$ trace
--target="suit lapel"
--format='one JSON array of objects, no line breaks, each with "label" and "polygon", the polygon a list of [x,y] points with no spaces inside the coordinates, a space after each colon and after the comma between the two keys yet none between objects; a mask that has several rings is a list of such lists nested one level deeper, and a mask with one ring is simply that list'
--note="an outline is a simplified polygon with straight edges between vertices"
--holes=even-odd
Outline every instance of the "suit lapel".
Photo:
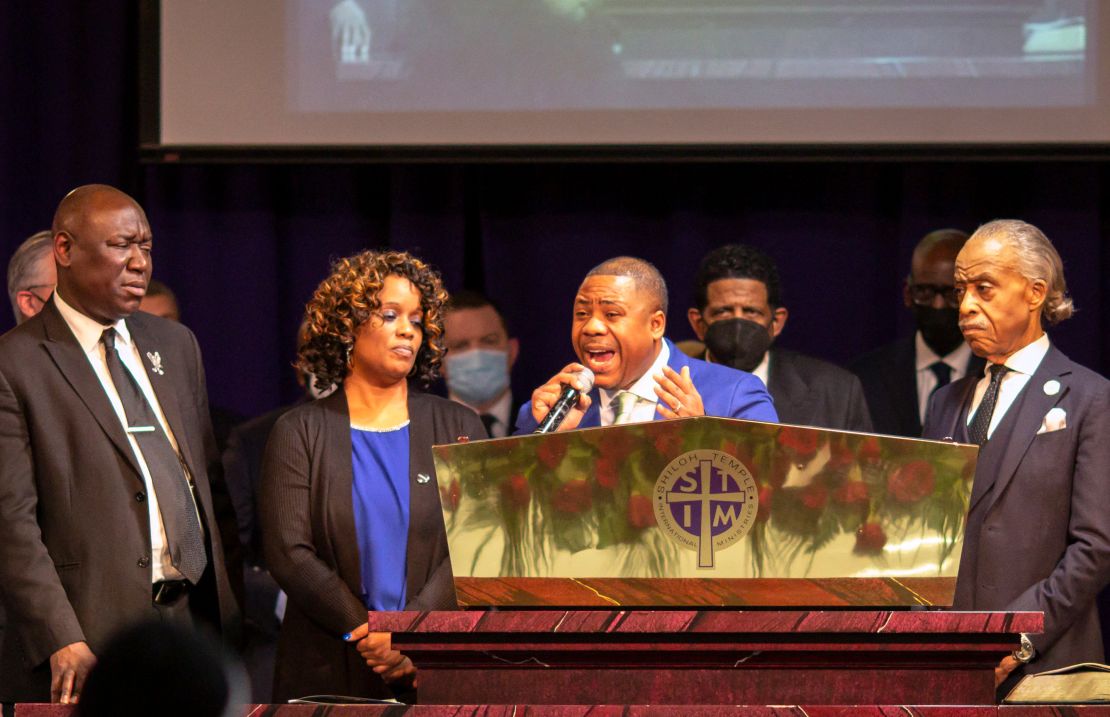
[{"label": "suit lapel", "polygon": [[913,428],[913,435],[921,436],[922,426],[917,389],[917,378],[915,349],[916,333],[902,344],[891,371],[887,385],[895,394],[892,398],[892,403],[899,416],[899,423],[907,429]]},{"label": "suit lapel", "polygon": [[357,534],[354,517],[353,498],[353,475],[352,458],[353,452],[349,412],[345,392],[341,383],[335,392],[317,403],[323,415],[322,435],[324,460],[321,469],[321,478],[329,483],[326,500],[328,504],[327,512],[334,524],[334,530],[329,530],[328,534],[333,536],[332,547],[339,573],[353,594],[360,597],[363,593]]},{"label": "suit lapel", "polygon": [[[668,339],[664,337],[663,340],[669,351],[667,365],[677,373],[681,374],[683,367],[690,365],[689,358],[681,351]],[[653,415],[653,421],[665,420],[657,409]]]},{"label": "suit lapel", "polygon": [[600,412],[601,398],[599,389],[595,388],[590,393],[591,404],[583,416],[579,424],[580,428],[600,427]]},{"label": "suit lapel", "polygon": [[178,399],[178,387],[184,367],[171,364],[164,366],[161,360],[156,364],[162,368],[160,372],[152,371],[154,359],[147,355],[157,353],[160,359],[162,355],[156,342],[151,338],[144,321],[137,314],[125,320],[140,357],[140,362],[147,376],[162,411],[177,443],[181,456],[194,476],[205,474],[197,468],[206,470],[206,466],[195,465],[192,441],[187,428],[188,424],[184,421]]},{"label": "suit lapel", "polygon": [[776,405],[785,409],[779,411],[780,421],[790,423],[790,417],[812,415],[808,408],[813,395],[808,389],[808,385],[792,363],[779,353],[771,350],[768,371],[768,389]]},{"label": "suit lapel", "polygon": [[42,312],[46,336],[44,346],[61,373],[102,428],[116,448],[134,470],[135,476],[141,480],[141,473],[135,457],[119,419],[109,400],[104,388],[72,331],[58,312],[51,297]]},{"label": "suit lapel", "polygon": [[408,400],[409,430],[409,526],[406,538],[406,603],[412,600],[419,592],[419,587],[425,583],[428,570],[428,552],[420,542],[419,516],[434,515],[443,512],[438,500],[437,482],[433,480],[423,484],[419,483],[417,479],[421,470],[429,471],[429,477],[435,477],[434,468],[428,469],[421,464],[426,460],[420,452],[427,453],[427,447],[435,444],[433,417],[429,405],[414,391],[410,389]]},{"label": "suit lapel", "polygon": [[[1004,419],[1004,423],[1012,419],[1005,434],[1005,446],[998,459],[998,469],[994,473],[994,488],[991,494],[990,505],[994,504],[1012,479],[1020,463],[1036,435],[1047,412],[1067,395],[1069,388],[1065,378],[1070,372],[1069,363],[1062,353],[1051,347],[1049,351]],[[1061,385],[1060,390],[1054,395],[1048,395],[1043,389],[1045,382],[1052,378],[1058,379]],[[994,435],[998,435],[1003,426],[1001,422]]]}]

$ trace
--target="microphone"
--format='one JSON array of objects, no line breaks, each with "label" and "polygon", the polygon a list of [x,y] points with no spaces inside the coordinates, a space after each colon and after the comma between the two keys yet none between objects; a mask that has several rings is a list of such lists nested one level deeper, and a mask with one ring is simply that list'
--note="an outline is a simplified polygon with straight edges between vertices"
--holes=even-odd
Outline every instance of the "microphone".
[{"label": "microphone", "polygon": [[587,368],[583,368],[578,374],[579,381],[584,387],[581,392],[570,385],[564,383],[562,394],[533,433],[542,434],[555,431],[563,421],[568,413],[578,402],[579,398],[583,393],[587,393],[592,389],[595,378],[593,372]]}]

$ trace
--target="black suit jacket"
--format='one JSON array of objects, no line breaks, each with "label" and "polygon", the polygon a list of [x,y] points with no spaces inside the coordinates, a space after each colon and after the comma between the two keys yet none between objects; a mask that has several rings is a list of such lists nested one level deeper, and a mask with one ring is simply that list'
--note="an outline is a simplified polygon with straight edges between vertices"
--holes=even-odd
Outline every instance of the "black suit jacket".
[{"label": "black suit jacket", "polygon": [[[1045,613],[1045,633],[1031,637],[1038,654],[1025,671],[1036,672],[1084,661],[1101,661],[1103,653],[1095,598],[1110,576],[1110,381],[1073,362],[1053,346],[980,452],[973,485],[953,608],[964,610],[1031,610]],[[967,441],[966,418],[979,375],[972,375],[938,390],[932,397],[925,426],[925,438]],[[1066,428],[1037,435],[1045,415],[1054,407],[1066,412]]]},{"label": "black suit jacket", "polygon": [[[341,636],[367,621],[367,609],[359,598],[361,575],[352,501],[353,470],[350,419],[345,392],[341,389],[326,398],[294,408],[279,418],[270,435],[263,467],[260,502],[264,546],[269,569],[289,599],[280,633],[274,691],[275,703],[310,694],[338,694],[366,697],[391,696],[384,682],[366,666],[353,646],[342,641]],[[410,514],[406,570],[408,610],[454,609],[457,605],[431,446],[457,442],[462,435],[477,440],[487,436],[480,420],[470,408],[446,399],[410,391],[408,402],[410,422]]]},{"label": "black suit jacket", "polygon": [[[158,618],[151,599],[151,543],[144,482],[122,426],[88,359],[51,299],[38,315],[0,337],[0,593],[7,608],[8,628],[0,658],[0,695],[6,700],[49,701],[49,655],[67,644],[85,640],[95,655],[118,629],[137,621]],[[151,384],[195,482],[200,514],[205,530],[210,566],[189,599],[192,609],[215,626],[230,629],[237,624],[237,610],[225,567],[224,538],[234,539],[234,517],[218,471],[218,460],[209,417],[203,368],[195,337],[185,326],[138,312],[127,319],[128,329],[142,353],[157,351],[162,358],[163,373],[154,373],[144,361]]]},{"label": "black suit jacket", "polygon": [[[922,425],[919,412],[916,371],[915,334],[875,350],[855,360],[849,367],[860,379],[869,409],[874,431],[881,434],[915,437],[922,436]],[[969,360],[965,376],[981,376],[984,366],[984,359],[973,355]]]},{"label": "black suit jacket", "polygon": [[828,362],[795,352],[777,348],[770,351],[768,370],[769,390],[781,423],[869,433],[872,429],[871,419],[859,379],[847,370]]}]

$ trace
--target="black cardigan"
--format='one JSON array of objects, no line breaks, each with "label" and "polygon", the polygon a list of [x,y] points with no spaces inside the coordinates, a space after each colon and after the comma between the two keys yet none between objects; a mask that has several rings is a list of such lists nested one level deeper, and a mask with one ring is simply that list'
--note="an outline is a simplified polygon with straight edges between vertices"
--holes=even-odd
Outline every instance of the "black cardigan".
[{"label": "black cardigan", "polygon": [[[353,645],[342,642],[342,635],[366,621],[367,610],[359,598],[361,576],[352,500],[353,475],[349,409],[343,389],[328,397],[293,409],[278,419],[267,444],[259,499],[265,554],[274,578],[289,597],[279,639],[274,689],[275,703],[310,694],[338,694],[369,697],[392,696],[386,685],[361,659]],[[468,407],[434,396],[410,391],[408,401],[410,440],[410,520],[407,541],[407,610],[453,609],[457,606],[431,446],[457,442],[463,435],[475,440],[487,437],[479,417]],[[420,474],[432,479],[420,482]]]}]

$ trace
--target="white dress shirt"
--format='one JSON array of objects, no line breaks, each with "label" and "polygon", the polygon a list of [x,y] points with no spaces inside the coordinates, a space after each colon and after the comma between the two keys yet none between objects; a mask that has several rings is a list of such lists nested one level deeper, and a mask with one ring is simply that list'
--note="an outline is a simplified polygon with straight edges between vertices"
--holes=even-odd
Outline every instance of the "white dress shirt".
[{"label": "white dress shirt", "polygon": [[769,357],[770,349],[764,353],[762,360],[760,362],[751,373],[760,379],[763,383],[765,388],[769,386]]},{"label": "white dress shirt", "polygon": [[[654,390],[657,385],[654,375],[663,373],[663,367],[667,365],[670,353],[668,346],[664,340],[659,353],[650,367],[635,383],[626,390],[637,396],[637,401],[633,409],[631,418],[622,423],[635,423],[651,421],[655,419],[658,397]],[[616,409],[616,397],[621,390],[600,389],[600,426],[613,426]]]},{"label": "white dress shirt", "polygon": [[100,340],[106,328],[114,328],[117,334],[115,343],[121,362],[133,377],[158,418],[175,451],[179,452],[178,444],[166,420],[142,363],[138,348],[131,339],[125,319],[121,319],[111,326],[105,326],[68,305],[58,291],[55,291],[55,304],[86,355],[120,422],[141,471],[146,490],[151,537],[152,559],[152,582],[167,580],[179,580],[184,577],[172,566],[166,533],[150,473],[137,441],[133,435],[127,432],[128,424],[125,412],[106,362],[104,345]]},{"label": "white dress shirt", "polygon": [[938,387],[937,377],[930,367],[939,360],[944,363],[951,369],[950,382],[954,382],[964,377],[972,354],[970,347],[966,342],[961,342],[958,347],[944,357],[938,356],[926,343],[921,332],[917,331],[915,338],[915,360],[917,393],[919,406],[919,418],[924,424],[929,399],[934,390]]},{"label": "white dress shirt", "polygon": [[[987,433],[988,440],[1007,412],[1039,366],[1050,348],[1050,344],[1047,334],[1042,334],[1040,338],[1011,355],[1004,364],[1009,370],[1002,377],[994,410]],[[989,369],[992,364],[988,362],[984,370],[984,376],[977,383],[971,407],[966,418],[969,426],[990,383]]]}]

